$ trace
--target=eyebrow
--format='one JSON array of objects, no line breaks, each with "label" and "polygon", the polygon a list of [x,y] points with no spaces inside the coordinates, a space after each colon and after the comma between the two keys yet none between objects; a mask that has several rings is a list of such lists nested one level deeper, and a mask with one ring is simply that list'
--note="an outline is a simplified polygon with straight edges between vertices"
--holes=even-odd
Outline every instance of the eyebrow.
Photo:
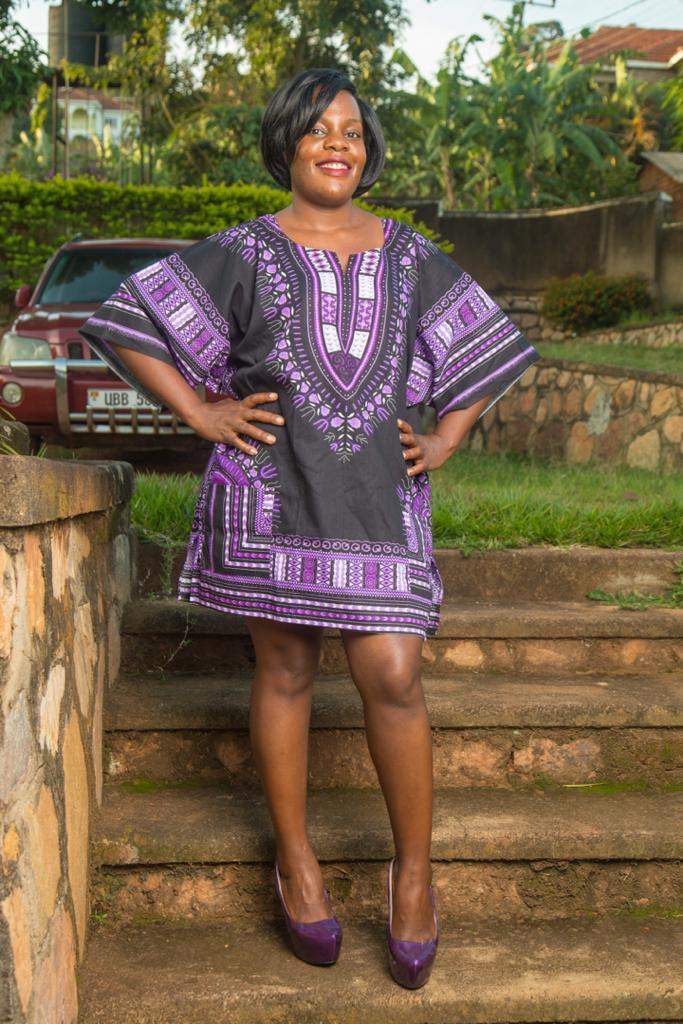
[{"label": "eyebrow", "polygon": [[[361,119],[353,117],[354,118],[349,118],[345,119],[343,123],[346,124],[354,123],[358,124],[362,124]],[[324,113],[323,112],[317,120],[326,120]]]}]

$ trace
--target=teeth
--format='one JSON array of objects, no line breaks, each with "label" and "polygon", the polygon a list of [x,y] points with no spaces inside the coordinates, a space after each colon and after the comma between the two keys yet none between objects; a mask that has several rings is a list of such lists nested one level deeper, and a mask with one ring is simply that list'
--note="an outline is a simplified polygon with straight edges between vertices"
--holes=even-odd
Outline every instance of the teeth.
[{"label": "teeth", "polygon": [[320,165],[326,167],[345,169],[347,169],[347,165],[343,163],[335,162],[327,162]]}]

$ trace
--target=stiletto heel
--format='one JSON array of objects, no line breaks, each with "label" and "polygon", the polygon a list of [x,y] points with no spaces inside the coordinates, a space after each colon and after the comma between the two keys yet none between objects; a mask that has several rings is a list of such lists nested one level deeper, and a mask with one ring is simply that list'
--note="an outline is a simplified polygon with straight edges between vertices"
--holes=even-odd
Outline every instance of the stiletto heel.
[{"label": "stiletto heel", "polygon": [[438,921],[433,887],[429,884],[435,930],[435,938],[423,942],[394,939],[392,935],[393,907],[393,869],[396,858],[394,856],[388,866],[388,913],[387,940],[391,973],[395,981],[407,988],[418,988],[425,984],[429,978],[436,953],[439,939]]},{"label": "stiletto heel", "polygon": [[[326,965],[335,963],[338,958],[342,941],[342,928],[336,916],[311,922],[301,922],[294,919],[288,912],[283,894],[279,866],[275,861],[276,889],[285,917],[286,926],[296,955],[307,962],[316,965]],[[329,891],[326,887],[324,892],[327,905],[332,909]]]}]

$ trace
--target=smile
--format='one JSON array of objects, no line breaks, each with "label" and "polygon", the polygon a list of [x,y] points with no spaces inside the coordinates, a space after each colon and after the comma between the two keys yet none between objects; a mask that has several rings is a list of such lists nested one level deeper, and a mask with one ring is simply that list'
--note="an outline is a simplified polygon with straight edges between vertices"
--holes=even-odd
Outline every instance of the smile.
[{"label": "smile", "polygon": [[343,161],[332,160],[317,164],[317,166],[325,172],[338,174],[341,173],[349,173],[351,169],[349,165]]}]

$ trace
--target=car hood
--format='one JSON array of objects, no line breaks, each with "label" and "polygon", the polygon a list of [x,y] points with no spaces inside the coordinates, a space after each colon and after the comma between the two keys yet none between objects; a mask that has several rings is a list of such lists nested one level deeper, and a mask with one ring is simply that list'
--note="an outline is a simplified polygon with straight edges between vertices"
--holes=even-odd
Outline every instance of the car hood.
[{"label": "car hood", "polygon": [[70,304],[68,307],[56,305],[50,305],[30,307],[19,312],[12,323],[9,329],[18,333],[28,332],[38,334],[42,331],[52,331],[62,328],[78,329],[98,307],[97,303]]}]

